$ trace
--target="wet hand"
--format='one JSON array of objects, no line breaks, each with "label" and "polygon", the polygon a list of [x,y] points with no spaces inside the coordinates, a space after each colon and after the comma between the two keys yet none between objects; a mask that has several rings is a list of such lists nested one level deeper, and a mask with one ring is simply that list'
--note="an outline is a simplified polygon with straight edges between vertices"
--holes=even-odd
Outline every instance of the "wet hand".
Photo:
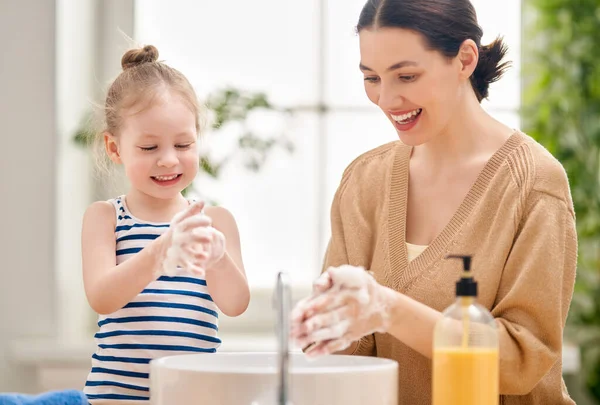
[{"label": "wet hand", "polygon": [[165,236],[166,251],[161,272],[167,275],[177,274],[182,269],[204,276],[207,266],[219,260],[223,256],[225,243],[223,235],[211,226],[213,221],[203,213],[205,202],[197,202],[192,204],[185,210],[175,215]]},{"label": "wet hand", "polygon": [[199,258],[198,265],[205,270],[209,269],[220,260],[222,259],[226,251],[226,241],[223,233],[211,226],[212,227],[199,228],[195,230],[195,233],[208,240],[200,246],[204,255]]},{"label": "wet hand", "polygon": [[306,354],[312,357],[329,354],[345,349],[354,341],[374,332],[386,332],[389,327],[389,309],[392,297],[391,290],[379,285],[370,273],[361,267],[344,265],[339,267],[327,269],[314,284],[313,294],[297,304],[292,313],[291,337],[301,348],[311,344],[310,348],[306,350]]}]

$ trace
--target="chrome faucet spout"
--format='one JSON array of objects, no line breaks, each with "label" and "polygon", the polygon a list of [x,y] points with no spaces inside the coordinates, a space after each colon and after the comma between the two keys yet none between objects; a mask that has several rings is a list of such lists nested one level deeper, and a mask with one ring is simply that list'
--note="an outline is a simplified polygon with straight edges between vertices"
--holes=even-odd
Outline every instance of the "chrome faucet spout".
[{"label": "chrome faucet spout", "polygon": [[291,288],[288,275],[284,272],[279,272],[277,276],[277,280],[274,303],[277,313],[276,329],[278,345],[278,378],[277,405],[288,405],[290,394],[290,378],[289,374],[290,358],[289,335],[290,331],[290,314],[292,302],[291,295]]}]

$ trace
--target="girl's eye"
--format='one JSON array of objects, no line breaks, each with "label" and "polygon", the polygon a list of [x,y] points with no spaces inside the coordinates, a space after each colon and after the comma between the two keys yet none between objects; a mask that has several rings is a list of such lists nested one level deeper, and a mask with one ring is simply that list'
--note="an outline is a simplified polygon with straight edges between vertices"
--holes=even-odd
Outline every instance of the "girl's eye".
[{"label": "girl's eye", "polygon": [[186,144],[182,144],[176,145],[175,144],[176,148],[181,149],[185,149],[183,150],[190,148],[190,147],[192,144],[193,143],[190,143]]},{"label": "girl's eye", "polygon": [[375,83],[379,81],[379,78],[377,77],[366,77],[365,76],[364,81],[371,83]]},{"label": "girl's eye", "polygon": [[149,146],[145,147],[138,147],[143,151],[151,151],[157,149],[157,146]]}]

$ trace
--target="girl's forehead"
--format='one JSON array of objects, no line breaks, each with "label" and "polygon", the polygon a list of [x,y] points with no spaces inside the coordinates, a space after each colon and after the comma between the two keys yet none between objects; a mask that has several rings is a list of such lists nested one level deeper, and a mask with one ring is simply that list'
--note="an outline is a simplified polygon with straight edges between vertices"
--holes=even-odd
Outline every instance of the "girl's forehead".
[{"label": "girl's forehead", "polygon": [[195,134],[196,130],[196,116],[182,98],[174,98],[167,100],[158,100],[148,105],[143,109],[133,109],[123,116],[123,131],[134,133],[139,136],[145,135],[166,136],[178,136],[184,134]]}]

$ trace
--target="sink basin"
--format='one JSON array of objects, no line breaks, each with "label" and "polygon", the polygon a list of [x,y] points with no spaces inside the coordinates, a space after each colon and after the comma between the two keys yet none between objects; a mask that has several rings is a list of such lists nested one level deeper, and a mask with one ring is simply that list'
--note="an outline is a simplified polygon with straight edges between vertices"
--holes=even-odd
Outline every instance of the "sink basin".
[{"label": "sink basin", "polygon": [[[278,377],[277,353],[257,353],[233,353],[195,354],[165,357],[152,361],[150,366],[151,405],[279,405],[276,400]],[[398,382],[397,369],[398,365],[395,361],[371,357],[332,355],[309,361],[302,352],[290,353],[290,396],[288,405],[397,405]]]}]

